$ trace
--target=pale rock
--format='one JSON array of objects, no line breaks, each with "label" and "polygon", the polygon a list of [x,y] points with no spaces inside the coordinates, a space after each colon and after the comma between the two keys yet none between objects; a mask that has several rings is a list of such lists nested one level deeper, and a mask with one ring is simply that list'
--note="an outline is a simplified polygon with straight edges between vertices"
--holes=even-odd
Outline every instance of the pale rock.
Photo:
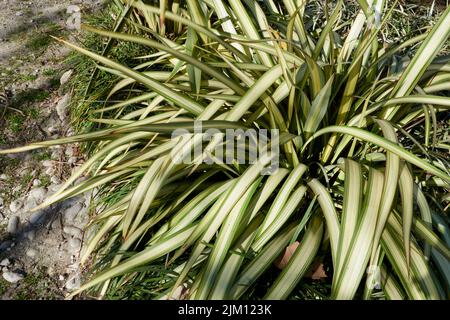
[{"label": "pale rock", "polygon": [[31,258],[35,258],[36,257],[38,253],[37,250],[31,248],[26,251],[26,255]]},{"label": "pale rock", "polygon": [[67,71],[61,76],[60,81],[61,86],[67,83],[71,76],[73,72],[73,70],[69,70]]},{"label": "pale rock", "polygon": [[49,126],[47,129],[47,130],[50,134],[54,134],[58,132],[58,129],[57,128],[53,126]]},{"label": "pale rock", "polygon": [[82,238],[82,230],[78,228],[71,226],[64,226],[63,230],[64,232],[65,233],[72,236],[76,238]]},{"label": "pale rock", "polygon": [[47,268],[47,274],[51,277],[54,275],[55,271],[53,267],[51,266]]},{"label": "pale rock", "polygon": [[7,258],[3,259],[0,263],[0,266],[4,267],[8,267],[10,264],[11,263],[9,259]]},{"label": "pale rock", "polygon": [[10,218],[7,227],[7,232],[13,235],[17,233],[18,233],[19,230],[20,220],[18,216],[14,216]]},{"label": "pale rock", "polygon": [[21,274],[15,272],[9,271],[7,271],[3,273],[3,278],[8,282],[12,283],[16,283],[24,278],[25,277]]},{"label": "pale rock", "polygon": [[23,209],[23,211],[27,212],[34,208],[38,205],[37,201],[33,198],[29,198],[25,203]]},{"label": "pale rock", "polygon": [[65,288],[69,290],[79,289],[77,288],[79,288],[81,284],[81,280],[78,274],[75,274],[75,275],[69,278],[65,285]]},{"label": "pale rock", "polygon": [[67,109],[71,101],[71,95],[68,93],[67,92],[58,102],[56,108],[57,113],[61,121],[63,121],[66,119],[67,115]]},{"label": "pale rock", "polygon": [[35,200],[38,203],[42,202],[46,197],[46,192],[45,188],[41,187],[37,188],[35,188],[31,190],[30,191],[28,195],[29,195],[29,198],[31,198]]},{"label": "pale rock", "polygon": [[36,231],[34,230],[30,230],[26,235],[29,240],[32,241],[34,240],[36,235]]},{"label": "pale rock", "polygon": [[[29,171],[25,169],[26,170],[22,169],[19,173],[20,176],[23,177],[29,174]],[[27,164],[23,165],[26,166],[26,165]]]},{"label": "pale rock", "polygon": [[68,146],[65,150],[65,155],[68,157],[72,157],[74,153],[73,148],[72,146]]},{"label": "pale rock", "polygon": [[71,157],[70,157],[67,162],[69,163],[67,164],[72,164],[70,165],[76,164],[77,160],[77,157],[73,157],[75,156]]},{"label": "pale rock", "polygon": [[52,192],[56,192],[57,191],[61,188],[62,184],[55,184],[57,185],[53,185],[49,186],[49,190]]},{"label": "pale rock", "polygon": [[51,160],[44,160],[42,163],[43,166],[46,167],[53,167],[54,162]]},{"label": "pale rock", "polygon": [[58,150],[54,150],[51,154],[51,159],[55,160],[59,160],[62,154],[60,149],[56,149]]},{"label": "pale rock", "polygon": [[36,187],[40,186],[41,185],[41,181],[38,179],[34,179],[33,182],[33,186]]},{"label": "pale rock", "polygon": [[23,202],[20,200],[16,200],[12,202],[11,201],[9,208],[9,209],[12,213],[16,213],[18,211],[23,207]]},{"label": "pale rock", "polygon": [[51,227],[53,229],[59,229],[61,226],[60,220],[58,219],[56,219],[52,222]]},{"label": "pale rock", "polygon": [[61,180],[56,176],[52,176],[50,180],[52,184],[60,184],[61,182]]},{"label": "pale rock", "polygon": [[83,205],[79,202],[77,202],[71,207],[67,209],[66,210],[64,213],[64,218],[66,222],[72,222],[74,219],[83,208]]},{"label": "pale rock", "polygon": [[81,240],[77,238],[72,238],[68,240],[69,247],[75,250],[79,250],[81,247]]}]

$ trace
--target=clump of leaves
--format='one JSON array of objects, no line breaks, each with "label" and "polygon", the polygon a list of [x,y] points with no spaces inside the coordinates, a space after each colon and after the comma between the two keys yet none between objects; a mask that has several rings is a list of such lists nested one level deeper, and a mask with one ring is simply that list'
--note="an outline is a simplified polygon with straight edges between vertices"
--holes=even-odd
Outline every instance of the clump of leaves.
[{"label": "clump of leaves", "polygon": [[[358,1],[358,10],[344,20],[345,3],[340,1],[318,21],[303,1],[188,1],[181,3],[162,0],[158,8],[140,1],[117,1],[118,14],[113,29],[108,30],[85,25],[83,29],[107,38],[105,49],[99,54],[62,40],[65,44],[97,62],[99,70],[119,77],[105,98],[103,105],[92,104],[91,121],[99,124],[92,132],[0,152],[18,152],[65,143],[90,142],[92,149],[90,157],[57,192],[36,209],[100,186],[103,199],[114,199],[99,204],[100,213],[93,218],[92,225],[97,228],[82,257],[83,264],[92,256],[95,266],[89,279],[74,295],[86,290],[104,296],[130,295],[130,289],[143,282],[142,291],[152,298],[205,299],[272,299],[326,297],[334,299],[371,298],[404,299],[446,299],[450,288],[449,265],[448,219],[443,212],[450,181],[448,160],[435,154],[445,144],[437,133],[450,105],[449,57],[440,53],[450,34],[450,8],[446,9],[433,26],[399,44],[382,41],[397,6],[384,0]],[[280,145],[278,170],[269,175],[263,175],[274,155],[261,147],[257,162],[242,164],[234,152],[226,163],[218,161],[223,133],[227,129],[275,129],[280,132],[279,139],[268,142]],[[329,281],[321,289],[312,287],[303,279],[316,258],[323,258]],[[123,43],[132,43],[149,48],[146,54],[119,61],[109,54],[110,48]],[[282,271],[272,265],[286,248],[296,240],[300,243]],[[199,120],[207,128],[218,129],[212,136],[205,132],[192,132]],[[203,147],[202,155],[192,161],[175,161],[187,159],[197,147]],[[175,139],[171,135],[176,128],[186,130],[186,134]],[[251,143],[242,137],[244,150],[251,151]],[[74,185],[78,178],[88,172],[89,179]],[[405,50],[411,50],[412,58],[405,58]],[[423,135],[414,133],[423,124]]]}]

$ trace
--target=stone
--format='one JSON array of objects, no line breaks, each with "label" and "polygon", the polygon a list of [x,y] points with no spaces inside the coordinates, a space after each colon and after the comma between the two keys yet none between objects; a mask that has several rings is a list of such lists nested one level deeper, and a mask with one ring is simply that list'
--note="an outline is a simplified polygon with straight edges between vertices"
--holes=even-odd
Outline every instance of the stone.
[{"label": "stone", "polygon": [[54,168],[50,167],[49,167],[45,170],[45,174],[51,176],[54,172]]},{"label": "stone", "polygon": [[51,159],[59,161],[62,155],[62,153],[61,149],[57,149],[53,151],[52,151],[51,155]]},{"label": "stone", "polygon": [[10,218],[7,227],[7,232],[13,235],[17,233],[18,233],[20,224],[20,220],[18,216],[14,216]]},{"label": "stone", "polygon": [[69,70],[67,71],[61,76],[60,80],[60,84],[61,86],[67,83],[71,76],[73,72],[73,70]]},{"label": "stone", "polygon": [[1,174],[0,176],[0,180],[7,180],[8,178],[9,177],[5,174]]},{"label": "stone", "polygon": [[47,133],[48,132],[51,134],[57,133],[58,131],[58,129],[57,128],[53,126],[49,126],[47,129]]},{"label": "stone", "polygon": [[67,109],[71,101],[71,95],[68,93],[67,93],[59,100],[56,106],[56,110],[59,117],[61,121],[65,121],[65,120],[67,116]]},{"label": "stone", "polygon": [[77,159],[78,158],[73,156],[69,158],[67,162],[69,163],[67,164],[72,164],[70,165],[76,164],[77,160]]},{"label": "stone", "polygon": [[37,187],[39,188],[34,188],[29,192],[28,196],[33,199],[38,203],[42,202],[46,197],[46,192],[45,188],[41,187]]},{"label": "stone", "polygon": [[3,278],[8,282],[12,283],[16,283],[24,278],[24,277],[22,274],[10,271],[7,271],[3,273]]},{"label": "stone", "polygon": [[31,210],[37,206],[38,205],[37,201],[33,198],[29,198],[25,203],[23,209],[23,211],[27,212]]},{"label": "stone", "polygon": [[51,227],[54,231],[54,229],[59,229],[61,226],[60,220],[58,219],[56,219],[52,222]]},{"label": "stone", "polygon": [[52,192],[56,192],[61,188],[62,184],[54,184],[56,185],[51,185],[49,186],[49,190]]},{"label": "stone", "polygon": [[51,183],[55,184],[59,184],[61,183],[60,179],[56,176],[52,176],[50,180],[51,182]]},{"label": "stone", "polygon": [[72,236],[76,238],[82,238],[82,230],[78,228],[71,226],[64,226],[63,230],[64,232],[65,233]]},{"label": "stone", "polygon": [[20,210],[23,206],[23,202],[20,200],[15,200],[10,203],[9,210],[13,213],[15,213]]},{"label": "stone", "polygon": [[[23,177],[30,174],[31,173],[27,170],[22,169],[19,174],[22,178]],[[26,167],[26,164],[25,165]]]},{"label": "stone", "polygon": [[36,231],[34,230],[30,230],[26,235],[29,240],[32,241],[34,240],[36,235]]},{"label": "stone", "polygon": [[25,14],[21,11],[19,11],[14,14],[17,16],[22,16]]},{"label": "stone", "polygon": [[72,222],[78,214],[83,208],[83,205],[79,202],[78,202],[73,205],[73,206],[69,208],[63,213],[64,215],[64,220],[67,222]]},{"label": "stone", "polygon": [[72,146],[68,146],[65,150],[65,155],[68,157],[72,157],[74,155],[74,151]]},{"label": "stone", "polygon": [[8,267],[10,264],[11,263],[9,259],[7,258],[3,259],[0,263],[0,266],[4,267]]},{"label": "stone", "polygon": [[47,268],[47,274],[51,277],[53,277],[55,273],[55,271],[53,267],[51,266]]},{"label": "stone", "polygon": [[26,255],[31,258],[35,258],[36,257],[38,253],[37,250],[31,248],[26,251]]},{"label": "stone", "polygon": [[50,160],[44,160],[42,163],[43,166],[46,167],[53,167],[54,162]]},{"label": "stone", "polygon": [[45,215],[45,211],[41,210],[34,213],[30,216],[29,220],[31,224],[36,225],[40,223],[43,219]]},{"label": "stone", "polygon": [[79,289],[77,288],[79,288],[81,284],[81,280],[78,274],[75,274],[75,275],[69,278],[65,285],[65,288],[69,290]]},{"label": "stone", "polygon": [[79,250],[81,247],[81,240],[77,238],[73,238],[69,239],[68,243],[70,248],[74,249],[75,250]]},{"label": "stone", "polygon": [[41,185],[41,181],[38,179],[34,179],[33,182],[33,186],[36,187],[40,186]]}]

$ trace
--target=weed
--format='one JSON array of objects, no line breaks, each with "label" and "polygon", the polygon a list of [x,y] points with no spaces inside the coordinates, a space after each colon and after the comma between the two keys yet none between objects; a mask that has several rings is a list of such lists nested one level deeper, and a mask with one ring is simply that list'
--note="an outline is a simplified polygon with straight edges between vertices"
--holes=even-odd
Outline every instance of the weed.
[{"label": "weed", "polygon": [[21,131],[23,127],[24,120],[25,120],[23,116],[19,114],[15,113],[14,114],[10,114],[6,120],[7,123],[9,128],[13,133],[17,133]]},{"label": "weed", "polygon": [[58,71],[54,69],[48,68],[43,70],[43,74],[44,76],[48,76],[48,77],[56,75]]}]

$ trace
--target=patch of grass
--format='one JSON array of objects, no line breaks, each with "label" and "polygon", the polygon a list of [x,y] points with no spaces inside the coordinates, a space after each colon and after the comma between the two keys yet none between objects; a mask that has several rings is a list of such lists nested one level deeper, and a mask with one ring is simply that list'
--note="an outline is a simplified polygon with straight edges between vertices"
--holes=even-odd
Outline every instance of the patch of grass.
[{"label": "patch of grass", "polygon": [[44,300],[61,299],[62,296],[58,289],[56,284],[47,276],[42,267],[39,271],[33,274],[28,274],[23,280],[17,291],[16,291],[12,299],[19,300],[39,300],[46,299]]},{"label": "patch of grass", "polygon": [[38,77],[36,75],[30,74],[20,74],[17,79],[20,82],[27,82],[36,80]]},{"label": "patch of grass", "polygon": [[8,288],[8,283],[2,278],[0,280],[0,299],[3,295],[7,290]]},{"label": "patch of grass", "polygon": [[13,98],[12,105],[14,107],[20,107],[24,104],[28,102],[41,102],[48,98],[50,94],[48,91],[40,89],[28,89],[30,90],[23,91],[19,93]]},{"label": "patch of grass", "polygon": [[27,112],[30,117],[30,118],[35,120],[39,118],[40,113],[38,109],[36,108],[32,108],[27,111]]},{"label": "patch of grass", "polygon": [[43,47],[47,47],[51,42],[51,38],[46,34],[41,33],[37,33],[36,35],[32,37],[30,41],[26,44],[26,46],[28,49],[35,50],[39,49]]},{"label": "patch of grass", "polygon": [[32,174],[27,172],[28,173],[26,173],[21,177],[20,184],[22,187],[26,187],[34,178]]},{"label": "patch of grass", "polygon": [[59,36],[62,34],[63,28],[55,23],[48,23],[42,30],[33,32],[29,35],[29,39],[25,46],[29,49],[35,51],[48,47],[54,40],[51,37],[51,35],[55,36]]},{"label": "patch of grass", "polygon": [[43,74],[45,76],[52,76],[56,75],[58,71],[54,69],[48,68],[46,69],[44,69]]},{"label": "patch of grass", "polygon": [[50,160],[51,158],[51,154],[48,152],[38,152],[33,155],[33,159],[37,160],[35,161],[39,161]]},{"label": "patch of grass", "polygon": [[49,176],[45,174],[41,174],[38,179],[41,181],[41,185],[42,187],[46,187],[50,185],[51,183],[50,178]]},{"label": "patch of grass", "polygon": [[23,116],[19,114],[14,113],[9,115],[6,120],[8,127],[13,133],[17,133],[21,131],[23,127],[24,120],[25,120]]},{"label": "patch of grass", "polygon": [[51,78],[49,81],[50,86],[53,88],[58,87],[60,85],[60,81],[58,77],[53,77],[55,78]]}]

